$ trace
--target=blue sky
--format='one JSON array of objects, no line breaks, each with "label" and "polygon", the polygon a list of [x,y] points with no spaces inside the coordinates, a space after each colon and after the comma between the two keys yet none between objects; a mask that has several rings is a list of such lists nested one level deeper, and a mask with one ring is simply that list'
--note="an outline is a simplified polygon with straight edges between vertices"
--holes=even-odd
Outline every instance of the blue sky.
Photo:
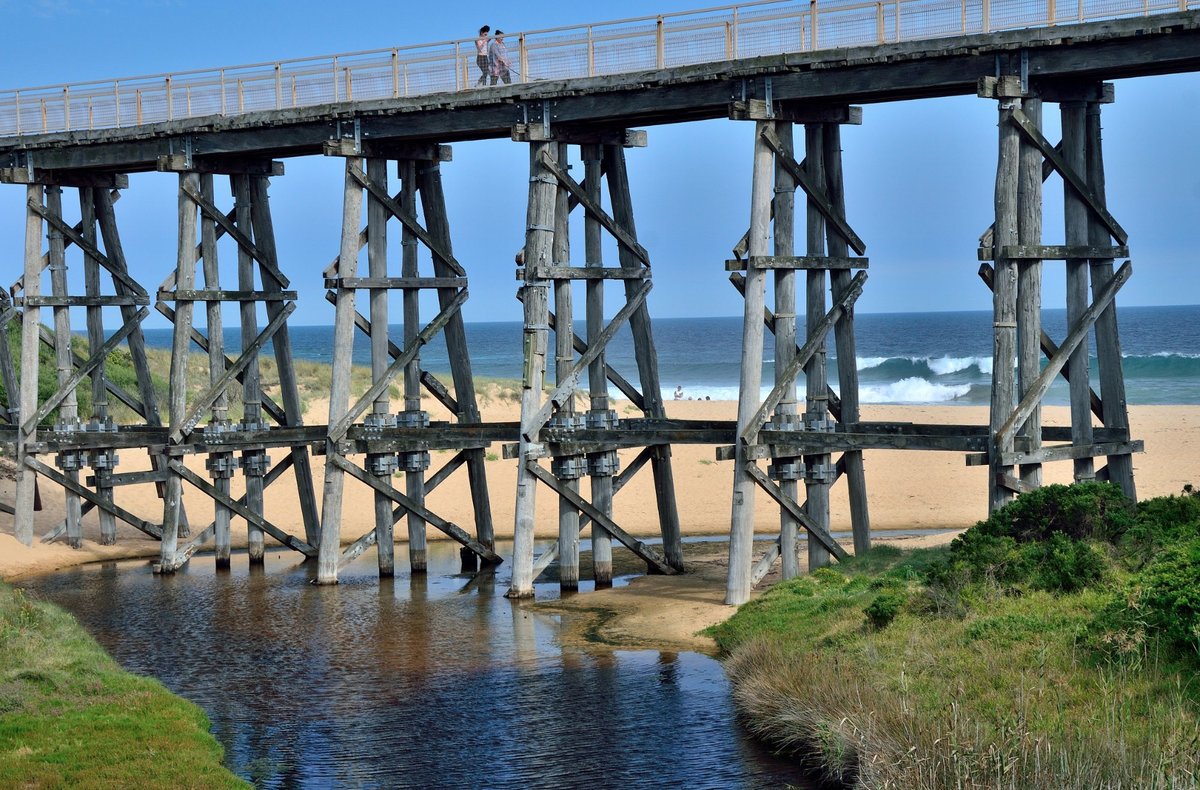
[{"label": "blue sky", "polygon": [[[706,5],[695,0],[609,1],[601,6],[552,2],[427,4],[363,2],[352,8],[307,0],[197,3],[172,0],[0,0],[7,35],[0,89],[252,63],[468,37],[483,23],[513,31],[680,10]],[[996,103],[964,97],[866,106],[863,126],[843,131],[849,221],[868,244],[871,277],[858,309],[879,312],[990,308],[990,295],[975,274],[977,237],[990,222],[996,147]],[[628,152],[639,235],[654,260],[655,288],[649,300],[654,316],[741,315],[741,302],[723,270],[723,261],[747,225],[752,125],[727,120],[649,128],[650,147]],[[1116,103],[1103,111],[1109,208],[1129,232],[1135,274],[1117,301],[1126,305],[1195,304],[1196,265],[1200,260],[1200,74],[1120,81]],[[443,167],[456,252],[472,279],[466,320],[520,320],[511,254],[522,244],[528,163],[526,147],[510,140],[455,144],[454,161]],[[341,160],[314,158],[287,160],[287,175],[274,181],[271,193],[283,267],[301,295],[296,324],[331,324],[333,312],[322,295],[320,272],[337,253],[340,229]],[[155,286],[169,273],[175,253],[175,177],[167,174],[136,174],[117,209],[133,274]],[[24,189],[0,186],[0,280],[10,284],[21,268]],[[1045,243],[1062,243],[1060,182],[1054,177],[1047,186]],[[1047,264],[1045,306],[1063,306],[1062,264]],[[1057,113],[1049,113],[1046,135],[1057,140]],[[582,232],[573,237],[575,259],[582,263]],[[235,264],[233,250],[222,250],[223,268]],[[147,325],[165,325],[155,314]],[[610,246],[605,261],[617,261]]]}]

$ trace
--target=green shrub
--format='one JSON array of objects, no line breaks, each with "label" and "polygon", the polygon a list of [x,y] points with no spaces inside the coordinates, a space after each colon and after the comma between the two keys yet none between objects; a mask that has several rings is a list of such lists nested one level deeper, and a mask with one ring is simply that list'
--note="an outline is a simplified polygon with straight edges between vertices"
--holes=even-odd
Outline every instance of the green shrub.
[{"label": "green shrub", "polygon": [[1020,543],[1043,540],[1058,532],[1076,540],[1095,540],[1114,543],[1135,523],[1136,512],[1134,504],[1113,484],[1092,482],[1069,485],[1050,485],[1022,495],[977,525],[976,529],[986,534],[1011,537]]},{"label": "green shrub", "polygon": [[902,610],[907,600],[907,595],[901,592],[885,592],[876,596],[868,606],[862,609],[870,626],[876,629],[886,628]]},{"label": "green shrub", "polygon": [[1122,558],[1127,567],[1136,570],[1152,560],[1164,546],[1200,537],[1200,495],[1191,490],[1191,486],[1185,486],[1183,496],[1158,497],[1139,503],[1136,522],[1123,538],[1120,544]]},{"label": "green shrub", "polygon": [[1030,580],[1033,588],[1053,592],[1070,593],[1082,590],[1102,580],[1106,569],[1105,558],[1091,545],[1083,541],[1071,539],[1058,532],[1042,543],[1029,544],[1023,552],[1028,558],[1031,569]]}]

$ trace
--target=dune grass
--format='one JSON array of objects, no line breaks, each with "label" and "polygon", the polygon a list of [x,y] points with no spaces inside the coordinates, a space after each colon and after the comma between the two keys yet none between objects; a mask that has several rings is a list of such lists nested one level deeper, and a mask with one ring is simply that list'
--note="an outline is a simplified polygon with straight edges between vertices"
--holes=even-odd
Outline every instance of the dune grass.
[{"label": "dune grass", "polygon": [[[1200,577],[1169,548],[1159,552],[1175,559],[1137,567],[1134,548],[1148,539],[1127,523],[1121,535],[1103,541],[1094,533],[1080,537],[1079,552],[1029,550],[1021,542],[1005,543],[1009,554],[990,553],[962,578],[963,565],[984,556],[978,540],[962,539],[951,548],[905,552],[883,546],[849,562],[777,585],[711,631],[725,651],[739,709],[754,732],[836,781],[863,788],[989,787],[994,788],[1191,788],[1200,782],[1200,631],[1176,641],[1154,624],[1154,580],[1171,571],[1170,622],[1196,628],[1187,590],[1200,591]],[[1096,579],[1069,592],[1067,580],[1048,581],[1047,567],[1079,569],[1078,556],[1094,551],[1104,562]],[[1186,544],[1200,533],[1200,520],[1191,520],[1172,535]],[[1016,571],[1024,552],[1041,557]],[[1144,503],[1135,523],[1144,524],[1147,508]]]},{"label": "dune grass", "polygon": [[61,787],[96,788],[124,787],[213,788],[248,786],[222,766],[222,747],[209,732],[209,721],[200,708],[172,694],[157,681],[125,673],[67,613],[53,606],[28,599],[21,591],[0,583],[0,787],[40,788]]}]

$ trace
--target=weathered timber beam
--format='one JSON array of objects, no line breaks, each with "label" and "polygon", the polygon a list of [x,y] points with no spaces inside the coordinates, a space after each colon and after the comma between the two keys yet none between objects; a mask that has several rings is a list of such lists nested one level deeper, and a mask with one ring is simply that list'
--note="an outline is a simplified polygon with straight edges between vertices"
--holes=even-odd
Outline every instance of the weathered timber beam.
[{"label": "weathered timber beam", "polygon": [[45,307],[99,307],[144,306],[149,304],[149,297],[145,295],[76,296],[39,296],[18,297],[15,301],[19,306],[36,308]]},{"label": "weathered timber beam", "polygon": [[636,555],[651,565],[660,573],[671,576],[677,572],[666,560],[648,545],[632,536],[605,514],[598,510],[574,491],[560,484],[560,480],[530,460],[528,467],[532,475],[545,484],[604,529]]},{"label": "weathered timber beam", "polygon": [[161,540],[162,536],[161,527],[145,520],[116,505],[108,499],[73,481],[47,465],[30,456],[26,456],[24,460],[25,465],[53,482],[111,514],[148,535]]},{"label": "weathered timber beam", "polygon": [[516,279],[522,281],[531,277],[534,279],[611,280],[649,279],[652,275],[648,268],[637,269],[593,267],[550,266],[536,264],[527,268],[519,268],[515,270]]},{"label": "weathered timber beam", "polygon": [[[1060,260],[1083,259],[1103,259],[1124,258],[1129,256],[1129,249],[1125,246],[1074,246],[1052,245],[1012,245],[1002,247],[1001,254],[1004,258],[1014,260]],[[993,252],[991,247],[978,250],[979,261],[993,261]]]},{"label": "weathered timber beam", "polygon": [[752,269],[777,270],[822,270],[845,269],[865,269],[869,267],[868,258],[821,256],[755,256],[751,258],[727,260],[724,269],[731,272]]},{"label": "weathered timber beam", "polygon": [[[1080,445],[1046,446],[1030,452],[1005,452],[1000,455],[1002,465],[1037,464],[1057,461],[1130,454],[1144,452],[1144,442],[1140,440],[1118,442],[1102,442]],[[987,465],[990,454],[985,452],[967,455],[967,466]]]},{"label": "weathered timber beam", "polygon": [[791,515],[831,554],[843,562],[848,558],[848,554],[827,531],[813,521],[794,499],[785,495],[777,485],[772,481],[758,468],[756,464],[750,463],[745,466],[748,473],[760,487]]},{"label": "weathered timber beam", "polygon": [[1132,273],[1131,261],[1126,261],[1097,295],[1095,299],[1068,334],[1058,352],[1048,360],[1047,364],[1009,417],[997,432],[995,439],[998,447],[1003,448],[1009,446],[1016,431],[1026,420],[1045,395],[1054,379],[1066,364],[1070,356],[1082,341],[1086,339],[1091,328],[1105,308],[1112,302],[1117,292],[1128,280]]},{"label": "weathered timber beam", "polygon": [[160,290],[155,297],[160,301],[168,302],[173,301],[210,302],[242,302],[293,301],[298,298],[298,293],[294,291],[246,291],[202,289],[184,289],[180,290]]},{"label": "weathered timber beam", "polygon": [[73,227],[69,225],[60,217],[44,208],[37,201],[30,201],[27,205],[31,209],[99,264],[134,294],[147,297],[147,291],[121,267],[114,264],[107,255],[103,254],[96,245],[85,238],[82,233],[82,223]]},{"label": "weathered timber beam", "polygon": [[268,274],[283,288],[289,287],[290,281],[277,267],[274,261],[257,248],[258,247],[231,219],[186,182],[181,182],[181,190],[193,202],[228,235],[235,240],[239,247],[258,262],[262,271]]}]

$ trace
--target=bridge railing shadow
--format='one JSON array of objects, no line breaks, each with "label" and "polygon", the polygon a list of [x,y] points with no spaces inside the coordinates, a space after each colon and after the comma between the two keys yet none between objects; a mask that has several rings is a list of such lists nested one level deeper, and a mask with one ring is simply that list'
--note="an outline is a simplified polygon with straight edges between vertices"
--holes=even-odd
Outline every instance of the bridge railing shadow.
[{"label": "bridge railing shadow", "polygon": [[[526,82],[612,75],[787,53],[884,44],[1199,9],[1200,0],[821,0],[759,0],[725,7],[518,33],[508,39],[514,81]],[[475,89],[478,76],[473,41],[463,40],[195,71],[0,91],[0,138],[58,132],[133,127],[184,119],[280,111],[333,103],[392,99]]]}]

